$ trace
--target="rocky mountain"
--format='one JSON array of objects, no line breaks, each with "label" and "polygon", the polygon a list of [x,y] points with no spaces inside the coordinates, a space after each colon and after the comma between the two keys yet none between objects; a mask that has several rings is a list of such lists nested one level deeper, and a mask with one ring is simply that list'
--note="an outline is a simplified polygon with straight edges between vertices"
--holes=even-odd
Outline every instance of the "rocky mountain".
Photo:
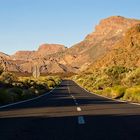
[{"label": "rocky mountain", "polygon": [[10,56],[2,52],[0,52],[0,57],[1,57],[5,59],[10,59]]},{"label": "rocky mountain", "polygon": [[[108,56],[112,54],[116,56],[116,52],[113,51],[116,49],[116,46],[121,46],[118,50],[118,55],[124,47],[123,45],[117,45],[122,43],[119,42],[125,42],[121,39],[126,40],[128,32],[130,32],[131,28],[136,27],[136,25],[140,23],[140,20],[132,19],[125,18],[120,16],[113,16],[108,18],[107,18],[100,21],[100,23],[96,26],[94,31],[85,37],[85,39],[81,42],[69,48],[67,48],[63,45],[55,44],[44,44],[39,47],[38,50],[34,51],[19,51],[14,54],[15,55],[9,56],[5,59],[12,65],[12,69],[7,66],[9,71],[14,70],[14,71],[31,72],[33,66],[37,65],[39,66],[42,73],[54,73],[75,72],[83,71],[87,70],[88,67],[95,64],[100,59],[106,56]],[[109,60],[109,58],[105,58],[100,61],[105,61],[104,64]],[[133,41],[134,40],[136,36],[133,37]],[[110,56],[111,60],[113,59]]]},{"label": "rocky mountain", "polygon": [[112,49],[113,49],[114,45],[115,44],[121,40],[127,30],[133,26],[139,23],[140,23],[140,21],[138,20],[125,18],[120,16],[114,16],[101,20],[101,22],[95,27],[95,31],[94,31],[88,35],[86,37],[83,41],[75,45],[71,48],[70,47],[71,54],[75,53],[76,58],[73,63],[82,71],[84,70],[92,63],[101,56],[105,54]]},{"label": "rocky mountain", "polygon": [[39,58],[42,58],[47,56],[53,54],[64,51],[66,48],[64,45],[54,44],[43,44],[41,45],[40,45],[37,51],[19,51],[15,53],[15,54],[11,56],[13,58],[11,59],[20,60],[31,60]]},{"label": "rocky mountain", "polygon": [[124,35],[124,36],[121,41],[114,45],[113,49],[103,56],[97,59],[98,60],[91,65],[90,66],[87,71],[91,71],[97,68],[97,69],[106,67],[111,66],[117,65],[120,66],[124,66],[130,68],[140,67],[140,24],[138,24],[128,29],[128,30]]}]

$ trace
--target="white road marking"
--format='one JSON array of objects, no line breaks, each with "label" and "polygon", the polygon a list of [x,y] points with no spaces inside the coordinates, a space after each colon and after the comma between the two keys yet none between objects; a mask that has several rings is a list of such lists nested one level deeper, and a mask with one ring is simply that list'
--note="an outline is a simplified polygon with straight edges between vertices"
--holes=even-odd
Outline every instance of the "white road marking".
[{"label": "white road marking", "polygon": [[85,121],[83,116],[79,116],[78,119],[78,124],[85,124]]},{"label": "white road marking", "polygon": [[77,101],[75,104],[78,105]]},{"label": "white road marking", "polygon": [[[83,116],[78,116],[78,124],[80,125],[85,124],[85,121]],[[76,98],[72,95],[71,95],[69,86],[66,87],[68,87],[68,91],[71,96],[73,99],[76,106],[78,105]],[[79,107],[77,107],[77,111],[80,112],[81,110],[81,108]]]},{"label": "white road marking", "polygon": [[9,104],[2,106],[0,106],[0,109],[8,107],[19,104],[31,101],[38,99],[44,96],[48,95],[53,92],[56,88],[53,89],[49,92],[48,92],[45,94],[38,96],[37,97],[25,100],[14,103]]},{"label": "white road marking", "polygon": [[70,93],[70,89],[68,85],[67,84],[68,91],[72,98],[73,98],[75,105],[78,105],[76,98]]},{"label": "white road marking", "polygon": [[75,105],[78,105],[77,101],[75,100],[74,99]]},{"label": "white road marking", "polygon": [[77,111],[79,111],[80,113],[81,109],[80,107],[79,107],[77,107]]}]

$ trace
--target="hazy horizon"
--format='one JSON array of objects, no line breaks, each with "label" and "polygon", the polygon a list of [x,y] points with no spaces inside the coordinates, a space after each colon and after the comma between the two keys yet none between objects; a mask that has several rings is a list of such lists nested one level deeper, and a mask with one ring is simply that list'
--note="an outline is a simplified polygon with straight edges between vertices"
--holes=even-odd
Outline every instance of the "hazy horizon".
[{"label": "hazy horizon", "polygon": [[40,45],[45,43],[52,44],[62,44],[69,47],[83,40],[85,36],[93,31],[95,26],[99,23],[100,20],[106,18],[110,16],[115,16],[119,15],[124,17],[131,18],[140,19],[139,12],[139,6],[140,2],[137,0],[130,1],[126,0],[119,0],[115,1],[107,0],[104,3],[103,0],[79,0],[75,1],[73,0],[69,1],[59,0],[60,1],[54,0],[15,0],[9,1],[11,0],[6,0],[4,1],[0,1],[0,17],[1,21],[0,34],[0,51],[9,54],[14,54],[18,50],[36,50]]}]

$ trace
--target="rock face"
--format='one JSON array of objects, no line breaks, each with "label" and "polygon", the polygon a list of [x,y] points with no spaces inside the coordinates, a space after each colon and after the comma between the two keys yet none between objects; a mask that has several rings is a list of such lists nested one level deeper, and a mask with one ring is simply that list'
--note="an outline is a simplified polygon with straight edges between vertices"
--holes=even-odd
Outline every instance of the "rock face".
[{"label": "rock face", "polygon": [[127,31],[124,36],[121,40],[121,41],[114,45],[114,48],[109,52],[107,54],[100,58],[88,68],[88,71],[91,71],[96,68],[98,69],[104,67],[117,65],[119,66],[123,66],[131,68],[140,67],[140,24],[138,24],[134,26]]},{"label": "rock face", "polygon": [[[138,46],[139,42],[137,38],[138,33],[135,29],[139,30],[138,26],[136,25],[140,23],[140,21],[135,19],[130,19],[119,16],[114,16],[101,20],[101,22],[96,26],[94,31],[85,37],[85,39],[81,42],[75,45],[70,48],[66,48],[64,45],[54,44],[45,44],[41,45],[37,51],[21,51],[17,52],[13,55],[5,59],[12,64],[12,70],[19,71],[24,71],[31,72],[34,65],[36,65],[40,66],[41,72],[44,73],[75,72],[84,71],[90,66],[94,64],[98,61],[96,64],[97,67],[97,65],[102,66],[99,64],[99,59],[107,65],[107,63],[105,62],[112,63],[112,56],[113,54],[113,60],[117,61],[121,59],[123,62],[123,58],[121,58],[125,55],[123,53],[121,57],[120,55],[120,50],[126,46],[130,46],[128,44],[132,44],[132,46]],[[121,47],[117,47],[118,51],[118,53],[114,51],[116,49],[116,45]],[[136,65],[139,65],[139,60],[137,57],[138,61]],[[134,51],[134,49],[130,49],[130,48],[127,50]],[[11,70],[11,67],[9,65],[8,70]],[[136,36],[134,34],[134,37],[132,32],[135,32]],[[127,36],[132,35],[131,38]],[[136,50],[139,52],[139,49]],[[131,57],[132,61],[134,60]],[[119,57],[115,55],[117,54]],[[134,30],[133,28],[134,25]]]},{"label": "rock face", "polygon": [[45,57],[49,55],[64,51],[66,48],[64,45],[54,44],[44,44],[40,46],[37,51],[20,51],[16,52],[13,56],[12,54],[12,59],[19,60],[31,60],[39,58]]},{"label": "rock face", "polygon": [[107,53],[111,50],[113,49],[114,45],[115,44],[121,40],[127,30],[133,26],[139,23],[140,23],[140,21],[138,20],[133,19],[129,19],[122,17],[118,16],[114,16],[112,17],[111,17],[101,20],[101,22],[96,26],[95,31],[86,36],[86,38],[81,42],[75,45],[71,48],[69,49],[69,53],[76,56],[72,64],[74,66],[78,67],[78,70],[82,71],[86,69],[89,65],[98,59],[98,58]]},{"label": "rock face", "polygon": [[0,52],[0,57],[1,57],[5,59],[10,59],[10,56],[2,52]]},{"label": "rock face", "polygon": [[17,52],[13,55],[11,56],[13,60],[30,60],[34,58],[35,58],[35,51],[19,51]]},{"label": "rock face", "polygon": [[44,44],[40,46],[37,52],[38,55],[43,56],[44,56],[56,53],[61,52],[66,50],[66,47],[64,45],[54,44]]},{"label": "rock face", "polygon": [[139,20],[129,19],[119,16],[113,16],[111,17],[110,17],[106,19],[101,20],[99,24],[95,28],[95,32],[93,32],[86,37],[85,40],[97,42],[98,44],[98,41],[101,41],[105,39],[109,39],[117,36],[121,36],[124,35],[124,32],[131,27],[139,22]]}]

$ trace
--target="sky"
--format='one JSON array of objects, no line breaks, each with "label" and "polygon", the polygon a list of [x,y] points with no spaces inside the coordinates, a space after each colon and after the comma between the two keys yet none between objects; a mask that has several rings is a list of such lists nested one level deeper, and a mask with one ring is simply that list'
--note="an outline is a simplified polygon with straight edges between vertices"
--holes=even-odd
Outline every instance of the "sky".
[{"label": "sky", "polygon": [[63,44],[68,47],[69,47],[79,42],[84,39],[86,35],[94,31],[94,27],[98,24],[101,19],[106,18],[110,16],[118,15],[123,16],[129,18],[133,18],[140,19],[140,11],[139,13],[140,0],[0,0],[0,51],[9,54],[14,54],[18,50],[36,50],[41,44],[48,43],[59,44]]}]

